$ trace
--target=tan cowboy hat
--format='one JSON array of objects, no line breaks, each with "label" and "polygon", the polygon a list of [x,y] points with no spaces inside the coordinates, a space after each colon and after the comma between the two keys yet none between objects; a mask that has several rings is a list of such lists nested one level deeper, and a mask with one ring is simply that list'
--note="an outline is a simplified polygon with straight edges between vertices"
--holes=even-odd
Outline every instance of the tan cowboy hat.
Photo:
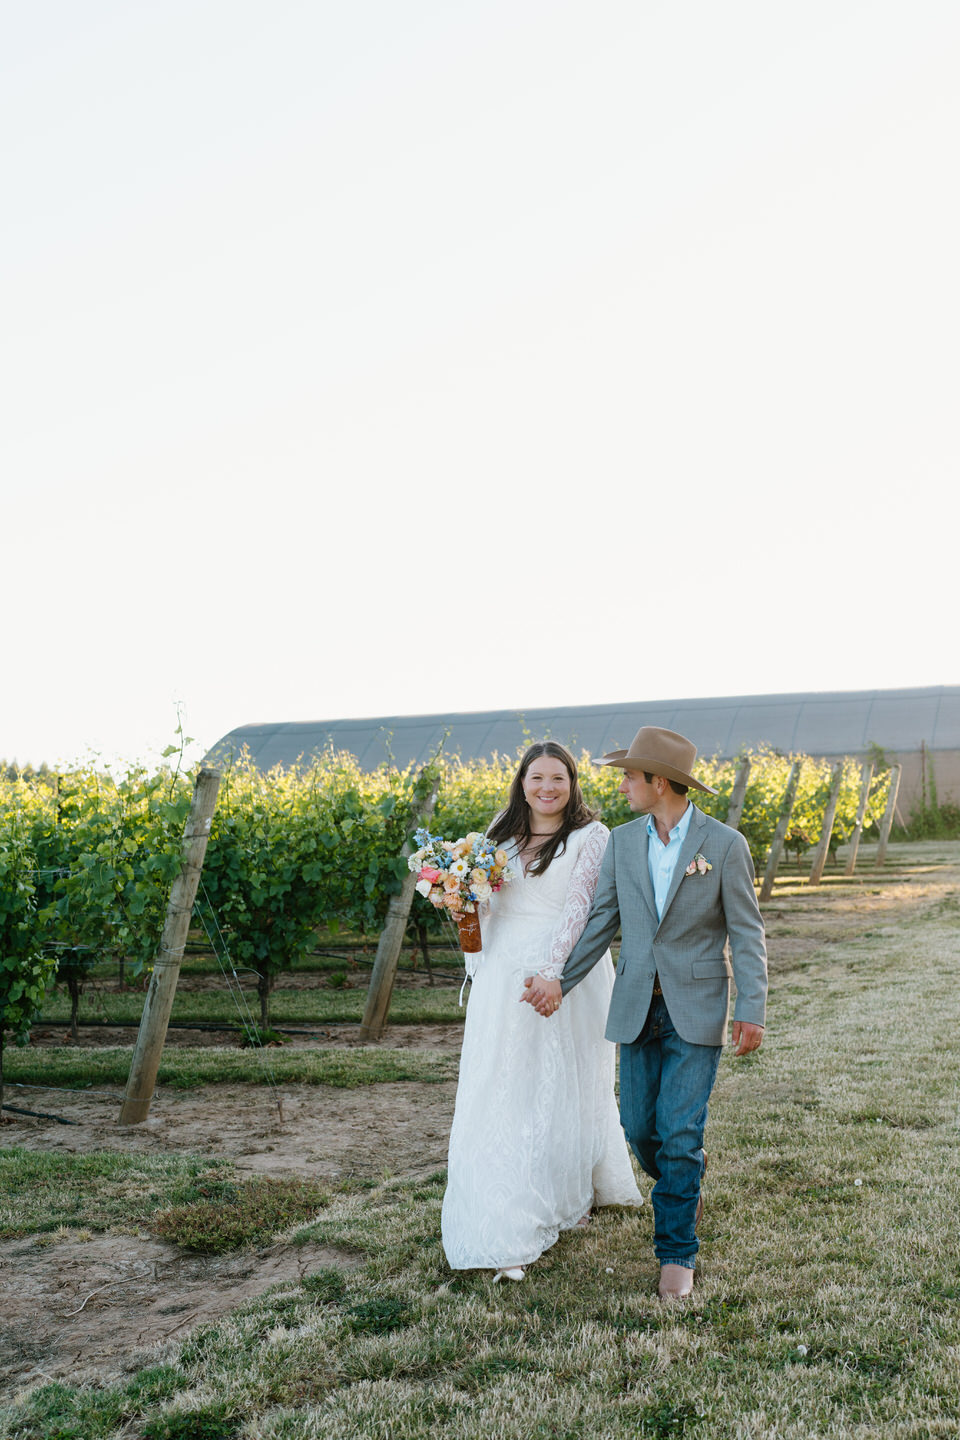
[{"label": "tan cowboy hat", "polygon": [[696,761],[697,749],[693,743],[678,733],[654,726],[644,726],[636,734],[628,750],[620,750],[604,755],[598,763],[659,775],[710,794],[717,794],[716,790],[700,782],[689,773]]}]

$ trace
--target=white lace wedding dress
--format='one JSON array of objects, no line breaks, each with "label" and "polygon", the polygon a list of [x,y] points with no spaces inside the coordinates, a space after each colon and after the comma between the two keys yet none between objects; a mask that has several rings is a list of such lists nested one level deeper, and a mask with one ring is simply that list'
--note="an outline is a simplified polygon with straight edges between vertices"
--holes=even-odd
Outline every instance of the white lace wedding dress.
[{"label": "white lace wedding dress", "polygon": [[475,971],[468,1003],[442,1213],[442,1240],[448,1262],[453,1269],[490,1268],[532,1263],[595,1205],[641,1205],[615,1098],[615,1045],[603,1038],[614,973],[609,957],[598,963],[549,1019],[520,1001],[525,977],[538,973],[556,978],[586,924],[609,831],[596,821],[571,834],[564,853],[554,859],[543,876],[523,875],[515,844],[507,848],[515,875],[481,912],[483,951],[467,959]]}]

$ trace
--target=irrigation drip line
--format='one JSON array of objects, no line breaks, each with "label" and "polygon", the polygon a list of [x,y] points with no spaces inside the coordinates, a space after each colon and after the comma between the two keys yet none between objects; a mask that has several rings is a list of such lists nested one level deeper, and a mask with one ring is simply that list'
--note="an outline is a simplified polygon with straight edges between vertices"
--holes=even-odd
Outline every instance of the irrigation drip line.
[{"label": "irrigation drip line", "polygon": [[[109,1098],[115,1103],[118,1099],[122,1101],[125,1097],[125,1091],[105,1091],[89,1089],[85,1087],[68,1087],[49,1085],[31,1085],[24,1082],[13,1082],[7,1081],[4,1088],[23,1088],[50,1091],[80,1096],[97,1096]],[[192,1099],[194,1086],[183,1091],[166,1087],[161,1095],[159,1090],[155,1092],[152,1103],[159,1101],[163,1106],[181,1103],[185,1103]],[[60,1119],[56,1115],[48,1116],[41,1112],[25,1110],[19,1113],[34,1115],[43,1118]],[[79,1124],[83,1122],[62,1120],[62,1123]],[[14,1107],[3,1105],[5,1109]]]},{"label": "irrigation drip line", "polygon": [[81,1123],[49,1112],[41,1112],[14,1106],[4,1103],[0,1108],[13,1113],[52,1120],[65,1125],[77,1125]]},{"label": "irrigation drip line", "polygon": [[6,1083],[12,1088],[22,1088],[34,1090],[50,1090],[62,1093],[105,1096],[112,1099],[124,1099],[124,1092],[119,1090],[113,1091],[96,1090],[84,1087],[65,1087],[50,1085],[38,1085],[25,1082],[8,1082]]},{"label": "irrigation drip line", "polygon": [[[237,1033],[237,1026],[235,1022],[228,1023],[199,1021],[191,1022],[180,1021],[168,1023],[167,1030],[211,1030]],[[141,1020],[128,1021],[104,1019],[78,1019],[78,1028],[139,1028]],[[64,1020],[47,1020],[40,1018],[35,1023],[35,1027],[46,1026],[52,1028],[57,1028],[68,1023]]]},{"label": "irrigation drip line", "polygon": [[138,1275],[127,1277],[102,1285],[88,1294],[77,1309],[71,1312],[65,1312],[62,1318],[69,1318],[80,1313],[85,1307],[89,1300],[106,1289],[135,1282],[144,1279],[153,1272],[153,1267],[149,1266]]},{"label": "irrigation drip line", "polygon": [[[323,955],[329,958],[341,959],[347,964],[372,970],[375,963],[374,958],[364,956],[356,957],[335,955],[331,952],[321,951],[310,952],[315,955]],[[432,974],[436,977],[453,981],[459,980],[459,975],[454,975],[431,966]],[[456,953],[460,953],[458,945]],[[451,944],[450,949],[454,948]]]},{"label": "irrigation drip line", "polygon": [[[87,875],[92,867],[77,865],[56,867],[39,867],[26,870],[21,873],[32,878],[43,879],[61,878],[73,875]],[[123,851],[117,858],[126,863],[143,856],[151,858],[158,853],[168,853],[163,851],[159,851],[154,847],[138,847],[134,852]]]},{"label": "irrigation drip line", "polygon": [[[177,1030],[220,1031],[235,1035],[239,1033],[236,1022],[225,1023],[199,1021],[195,1022],[172,1022],[167,1026],[167,1030]],[[141,1021],[80,1020],[78,1024],[80,1029],[100,1026],[106,1028],[129,1028],[138,1029]],[[315,1036],[320,1032],[315,1029],[293,1028],[281,1025],[270,1026],[280,1034],[295,1036]],[[323,1027],[358,1025],[360,1021],[321,1020],[314,1023]],[[35,1023],[35,1028],[42,1027],[57,1028],[67,1022],[38,1019]]]}]

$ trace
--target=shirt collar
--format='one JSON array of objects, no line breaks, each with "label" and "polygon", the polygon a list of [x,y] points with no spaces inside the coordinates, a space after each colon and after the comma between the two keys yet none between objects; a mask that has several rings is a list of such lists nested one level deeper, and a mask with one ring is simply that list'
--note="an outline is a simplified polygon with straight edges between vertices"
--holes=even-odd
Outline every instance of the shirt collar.
[{"label": "shirt collar", "polygon": [[[692,802],[688,801],[686,809],[678,822],[669,832],[670,842],[677,841],[683,843],[690,825],[694,808]],[[647,824],[647,832],[649,836],[658,838],[655,821],[652,815],[648,815]]]}]

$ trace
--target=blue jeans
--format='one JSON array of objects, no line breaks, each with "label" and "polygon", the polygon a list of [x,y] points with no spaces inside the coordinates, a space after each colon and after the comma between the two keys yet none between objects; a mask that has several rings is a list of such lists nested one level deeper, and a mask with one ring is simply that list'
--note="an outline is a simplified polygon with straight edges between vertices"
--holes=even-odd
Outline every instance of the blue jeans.
[{"label": "blue jeans", "polygon": [[704,1164],[703,1143],[709,1097],[716,1079],[722,1046],[695,1045],[683,1040],[675,1030],[662,997],[654,997],[644,1027],[636,1040],[620,1046],[620,1118],[628,1141],[645,1172],[653,1178],[654,1248],[659,1263],[674,1263],[693,1269],[699,1244],[694,1226]]}]

